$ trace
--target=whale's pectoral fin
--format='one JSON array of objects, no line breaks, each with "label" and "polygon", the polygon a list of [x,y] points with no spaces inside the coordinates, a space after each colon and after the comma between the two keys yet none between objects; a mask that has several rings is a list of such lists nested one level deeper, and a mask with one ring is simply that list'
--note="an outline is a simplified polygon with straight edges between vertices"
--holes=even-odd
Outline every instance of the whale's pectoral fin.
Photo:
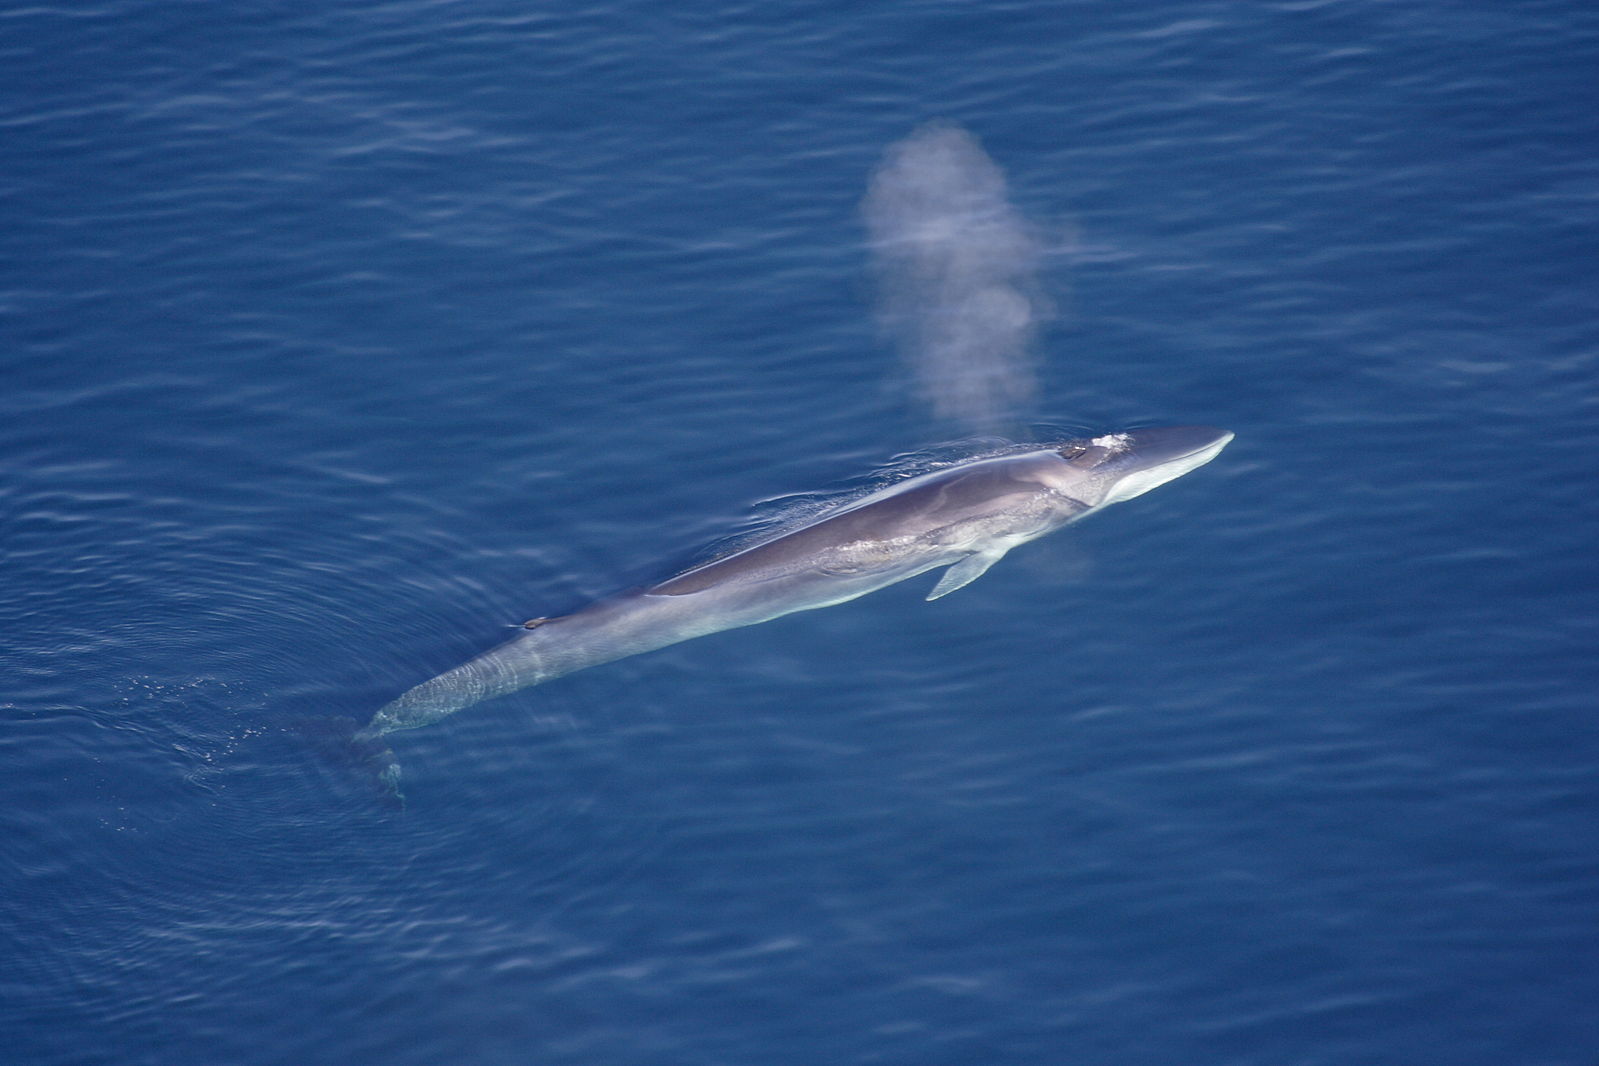
[{"label": "whale's pectoral fin", "polygon": [[930,602],[961,588],[978,578],[1003,556],[1004,552],[981,552],[972,554],[950,566],[926,598]]}]

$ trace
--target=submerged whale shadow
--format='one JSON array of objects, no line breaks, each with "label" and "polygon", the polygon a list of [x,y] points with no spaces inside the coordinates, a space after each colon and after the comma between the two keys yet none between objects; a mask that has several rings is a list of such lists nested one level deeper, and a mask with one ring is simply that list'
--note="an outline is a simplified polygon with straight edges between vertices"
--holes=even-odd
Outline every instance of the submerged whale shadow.
[{"label": "submerged whale shadow", "polygon": [[404,795],[400,788],[400,766],[387,740],[362,733],[362,723],[347,716],[303,717],[290,722],[288,728],[306,742],[311,751],[324,762],[339,768],[356,768],[369,784],[373,793],[382,805],[396,811],[405,810]]}]

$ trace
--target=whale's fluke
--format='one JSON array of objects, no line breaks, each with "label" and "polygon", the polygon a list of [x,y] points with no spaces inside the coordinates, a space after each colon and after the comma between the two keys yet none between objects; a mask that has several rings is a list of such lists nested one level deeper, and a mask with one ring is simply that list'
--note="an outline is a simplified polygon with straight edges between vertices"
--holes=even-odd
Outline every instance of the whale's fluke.
[{"label": "whale's fluke", "polygon": [[399,786],[401,774],[399,764],[388,742],[351,718],[343,716],[301,718],[292,723],[292,729],[308,742],[312,749],[327,762],[339,766],[357,766],[370,782],[377,796],[385,805],[400,809],[404,808],[404,797]]}]

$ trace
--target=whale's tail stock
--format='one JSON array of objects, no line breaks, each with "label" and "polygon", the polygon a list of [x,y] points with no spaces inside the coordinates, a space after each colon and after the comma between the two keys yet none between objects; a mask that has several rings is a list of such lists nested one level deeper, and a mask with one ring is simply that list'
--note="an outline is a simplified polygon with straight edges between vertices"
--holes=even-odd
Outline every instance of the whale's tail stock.
[{"label": "whale's tail stock", "polygon": [[336,765],[358,767],[363,778],[369,780],[380,803],[398,810],[404,809],[404,795],[400,788],[401,769],[392,749],[385,736],[347,716],[301,719],[295,723],[296,731],[308,740],[315,751],[325,760]]},{"label": "whale's tail stock", "polygon": [[344,715],[297,720],[295,727],[325,761],[346,767],[355,766],[372,785],[381,802],[395,809],[404,809],[400,767],[387,737],[390,733],[427,726],[467,706],[530,683],[505,664],[505,649],[496,649],[413,688],[382,707],[364,724]]}]

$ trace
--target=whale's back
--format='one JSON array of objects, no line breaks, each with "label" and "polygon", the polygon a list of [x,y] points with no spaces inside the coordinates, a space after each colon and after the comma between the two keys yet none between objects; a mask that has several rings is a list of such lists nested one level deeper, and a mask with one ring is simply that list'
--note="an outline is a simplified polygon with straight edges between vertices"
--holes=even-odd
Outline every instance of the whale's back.
[{"label": "whale's back", "polygon": [[1037,465],[1042,462],[1060,464],[1060,457],[1052,452],[1006,456],[968,464],[914,478],[872,494],[807,524],[679,575],[648,589],[649,595],[678,596],[702,592],[725,583],[756,580],[822,562],[844,545],[909,544],[915,539],[956,523],[1025,507],[1050,489],[1038,476]]}]

